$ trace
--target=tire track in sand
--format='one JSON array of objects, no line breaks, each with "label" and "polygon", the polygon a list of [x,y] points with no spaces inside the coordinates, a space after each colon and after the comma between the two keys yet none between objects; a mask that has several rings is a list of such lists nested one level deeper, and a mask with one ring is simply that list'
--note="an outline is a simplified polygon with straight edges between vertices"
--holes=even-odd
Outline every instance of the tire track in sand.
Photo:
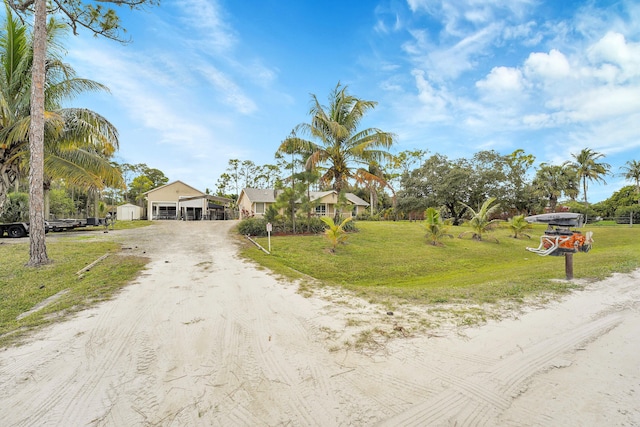
[{"label": "tire track in sand", "polygon": [[585,343],[593,340],[613,329],[621,322],[621,316],[612,315],[586,322],[577,328],[558,333],[549,338],[522,349],[521,353],[516,353],[498,362],[488,370],[464,378],[416,361],[419,368],[433,372],[437,378],[451,385],[448,389],[436,396],[410,408],[404,412],[385,421],[380,425],[443,425],[454,419],[457,425],[470,426],[492,425],[492,420],[511,405],[511,401],[532,376],[553,366],[553,361],[563,354],[574,350]]}]

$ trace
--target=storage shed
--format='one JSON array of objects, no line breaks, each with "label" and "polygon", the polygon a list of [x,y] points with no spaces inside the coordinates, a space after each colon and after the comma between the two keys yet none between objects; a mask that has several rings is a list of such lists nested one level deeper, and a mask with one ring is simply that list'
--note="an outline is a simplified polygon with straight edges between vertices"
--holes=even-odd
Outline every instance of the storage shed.
[{"label": "storage shed", "polygon": [[143,212],[143,208],[130,203],[126,203],[117,207],[117,214],[116,219],[124,221],[135,220],[140,220],[142,216]]}]

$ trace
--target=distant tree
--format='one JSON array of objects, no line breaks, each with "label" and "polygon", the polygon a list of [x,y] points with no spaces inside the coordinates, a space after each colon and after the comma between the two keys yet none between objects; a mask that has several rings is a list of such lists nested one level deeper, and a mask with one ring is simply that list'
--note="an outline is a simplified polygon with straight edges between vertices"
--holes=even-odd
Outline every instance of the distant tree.
[{"label": "distant tree", "polygon": [[129,195],[133,203],[141,204],[144,199],[144,193],[156,188],[153,181],[149,177],[145,175],[140,175],[134,178],[130,186]]},{"label": "distant tree", "polygon": [[[323,166],[327,167],[320,180],[327,184],[332,184],[333,189],[340,193],[347,187],[348,180],[355,177],[356,171],[364,175],[369,172],[361,166],[367,166],[373,161],[381,161],[392,156],[386,150],[393,145],[394,135],[376,128],[358,129],[364,115],[376,106],[376,102],[363,100],[349,94],[346,87],[339,83],[330,94],[328,107],[321,105],[316,96],[312,94],[311,123],[302,123],[297,126],[291,136],[285,139],[278,150],[289,154],[293,150],[311,154],[307,159],[308,170]],[[298,134],[308,135],[316,142],[298,137]]]},{"label": "distant tree", "polygon": [[626,172],[624,174],[625,179],[632,181],[634,183],[637,195],[640,197],[640,161],[634,160],[630,160],[625,163],[626,166],[622,166],[621,169]]},{"label": "distant tree", "polygon": [[558,201],[564,194],[574,199],[577,192],[577,184],[578,180],[575,171],[567,165],[551,165],[542,163],[537,171],[532,184],[534,194],[540,197],[547,199],[549,208],[552,212],[556,211]]},{"label": "distant tree", "polygon": [[[462,203],[471,214],[471,218],[466,222],[471,228],[473,233],[472,238],[475,240],[481,241],[483,235],[489,232],[501,222],[499,219],[491,219],[491,217],[499,207],[499,204],[492,205],[496,200],[496,198],[492,197],[485,201],[477,212],[471,207],[463,203]],[[461,237],[468,232],[463,232],[458,236]]]},{"label": "distant tree", "polygon": [[73,200],[64,188],[56,188],[50,190],[50,210],[53,215],[57,218],[66,218],[73,217],[75,213],[75,206]]},{"label": "distant tree", "polygon": [[605,183],[604,176],[608,175],[611,168],[609,164],[596,161],[599,159],[605,157],[605,155],[594,151],[586,147],[577,154],[572,153],[573,161],[568,162],[569,165],[574,168],[578,179],[582,181],[582,186],[585,205],[588,204],[587,194],[588,186],[588,181],[595,181]]},{"label": "distant tree", "polygon": [[529,171],[535,161],[535,157],[521,149],[518,149],[508,155],[504,156],[507,169],[506,174],[506,183],[505,188],[506,194],[504,198],[505,207],[511,208],[518,212],[531,212],[535,203],[535,198],[531,182],[531,178],[528,177]]},{"label": "distant tree", "polygon": [[473,170],[469,163],[463,159],[452,161],[445,156],[437,154],[427,159],[421,167],[403,175],[402,182],[403,189],[398,192],[398,210],[406,213],[415,212],[423,212],[428,206],[442,206],[445,210],[447,217],[451,218],[454,225],[460,225],[465,209],[461,203],[469,203],[471,192],[470,183],[473,179]]}]

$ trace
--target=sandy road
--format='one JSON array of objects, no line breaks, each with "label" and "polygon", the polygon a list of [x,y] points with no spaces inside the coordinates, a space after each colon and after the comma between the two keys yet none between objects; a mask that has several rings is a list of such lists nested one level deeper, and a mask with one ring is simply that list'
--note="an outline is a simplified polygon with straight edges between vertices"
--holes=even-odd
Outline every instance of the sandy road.
[{"label": "sandy road", "polygon": [[437,337],[417,336],[389,341],[384,352],[368,355],[329,347],[328,333],[340,335],[347,317],[363,304],[340,305],[315,297],[303,298],[292,284],[284,283],[236,257],[234,242],[226,235],[233,222],[163,222],[151,228],[109,233],[152,259],[147,272],[113,300],[40,332],[25,346],[0,350],[0,424],[4,426],[139,426],[339,426],[343,425],[490,426],[640,425],[640,273],[615,276],[542,309],[532,310],[516,319],[465,330],[465,337],[452,333]]}]

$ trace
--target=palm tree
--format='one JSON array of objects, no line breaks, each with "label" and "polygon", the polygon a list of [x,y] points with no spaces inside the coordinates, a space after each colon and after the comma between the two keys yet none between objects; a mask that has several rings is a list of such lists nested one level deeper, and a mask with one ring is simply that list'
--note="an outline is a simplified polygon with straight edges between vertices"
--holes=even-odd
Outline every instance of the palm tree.
[{"label": "palm tree", "polygon": [[540,166],[532,183],[535,195],[548,199],[549,210],[555,212],[559,198],[564,194],[572,198],[577,197],[577,178],[575,172],[566,164],[561,166],[555,165],[549,165],[543,163]]},{"label": "palm tree", "polygon": [[[392,156],[384,149],[389,149],[394,141],[394,135],[375,128],[358,130],[359,125],[366,112],[375,107],[378,103],[360,99],[347,93],[347,87],[338,83],[329,96],[329,106],[322,106],[315,95],[312,95],[311,122],[299,124],[288,138],[284,140],[278,151],[284,153],[290,153],[292,149],[310,154],[307,160],[307,167],[311,169],[326,166],[321,180],[339,193],[346,189],[349,180],[358,174],[369,179],[378,179],[366,169],[374,161],[378,162]],[[298,134],[309,135],[315,142],[298,137]]]},{"label": "palm tree", "polygon": [[[472,229],[473,234],[472,239],[482,241],[482,235],[489,232],[499,224],[502,221],[498,219],[490,219],[491,215],[499,208],[499,204],[491,206],[496,200],[496,197],[491,197],[485,201],[477,212],[473,208],[461,202],[471,213],[471,219],[467,223]],[[461,237],[468,232],[463,232],[458,236]]]},{"label": "palm tree", "polygon": [[523,231],[533,228],[533,225],[525,220],[525,215],[516,215],[508,220],[508,226],[513,233],[513,238],[517,238],[521,235],[530,238],[530,236]]},{"label": "palm tree", "polygon": [[624,175],[625,179],[633,181],[635,185],[636,189],[636,193],[640,194],[640,161],[635,160],[631,160],[624,163],[628,166],[623,166],[620,168],[627,172]]},{"label": "palm tree", "polygon": [[605,155],[594,151],[588,148],[584,148],[577,154],[571,154],[575,161],[567,163],[575,169],[578,179],[582,181],[583,192],[585,205],[588,205],[587,192],[588,188],[587,181],[595,181],[607,184],[603,177],[609,173],[611,167],[608,163],[597,162],[598,159],[605,157]]},{"label": "palm tree", "polygon": [[[62,101],[86,90],[107,89],[103,86],[90,80],[77,78],[73,70],[58,57],[56,37],[65,26],[52,19],[47,26],[48,46],[47,59],[45,71],[45,103],[44,142],[42,159],[37,152],[35,163],[30,148],[31,106],[30,92],[32,88],[31,73],[33,58],[32,40],[28,37],[25,25],[15,19],[7,9],[5,27],[0,36],[0,154],[0,209],[6,198],[8,190],[13,183],[28,172],[31,180],[35,168],[41,163],[44,180],[40,185],[40,191],[30,190],[38,202],[32,207],[32,211],[40,210],[39,215],[29,215],[32,223],[35,216],[44,216],[42,194],[47,182],[54,178],[62,177],[72,186],[102,188],[106,185],[116,187],[122,185],[122,177],[117,168],[109,162],[109,158],[118,147],[117,130],[105,118],[89,110],[60,108]],[[44,238],[38,239],[35,232],[30,234],[32,242],[30,266],[48,263]],[[39,244],[34,245],[34,239],[41,240]]]},{"label": "palm tree", "polygon": [[453,238],[452,235],[447,233],[448,229],[444,221],[441,219],[440,214],[437,209],[431,207],[425,210],[425,220],[427,232],[426,236],[430,244],[434,246],[442,245],[441,241],[443,237],[448,237]]},{"label": "palm tree", "polygon": [[[63,178],[68,186],[80,188],[94,187],[100,189],[106,186],[119,187],[123,182],[118,168],[108,161],[118,147],[117,129],[102,116],[90,110],[73,108],[62,109],[58,107],[64,99],[87,90],[107,89],[103,86],[90,80],[76,78],[72,69],[61,61],[53,50],[47,63],[45,147],[44,160],[45,183],[57,178]],[[8,14],[4,30],[0,36],[0,61],[2,68],[0,75],[0,208],[6,199],[7,191],[16,179],[25,176],[29,168],[28,155],[28,129],[30,121],[29,106],[31,50],[25,26]],[[52,20],[47,27],[51,46],[56,47],[55,39],[64,26]]]},{"label": "palm tree", "polygon": [[347,223],[353,219],[353,217],[348,217],[341,221],[340,225],[336,225],[334,221],[331,217],[326,217],[324,216],[320,219],[329,227],[325,231],[325,237],[331,244],[331,252],[335,252],[338,244],[345,244],[349,236],[344,228]]}]

